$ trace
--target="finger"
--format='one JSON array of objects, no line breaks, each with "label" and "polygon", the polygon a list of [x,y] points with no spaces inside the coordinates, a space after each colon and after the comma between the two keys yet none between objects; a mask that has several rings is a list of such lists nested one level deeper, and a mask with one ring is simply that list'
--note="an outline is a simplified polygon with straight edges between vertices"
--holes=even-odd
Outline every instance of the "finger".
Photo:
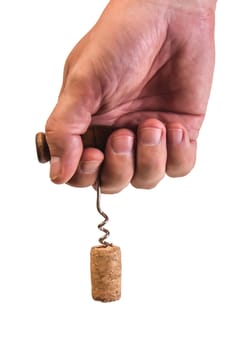
[{"label": "finger", "polygon": [[83,152],[77,169],[75,173],[72,178],[68,181],[68,184],[75,187],[87,187],[92,185],[96,182],[101,164],[102,164],[104,157],[103,153],[99,150],[95,148],[86,148]]},{"label": "finger", "polygon": [[52,181],[59,184],[64,183],[70,180],[77,168],[80,160],[83,148],[80,135],[84,133],[89,125],[90,124],[91,116],[90,112],[82,106],[79,106],[81,99],[78,100],[74,97],[63,93],[60,97],[58,102],[46,123],[46,137],[49,147],[51,158],[50,176]]},{"label": "finger", "polygon": [[50,116],[46,124],[46,136],[51,156],[50,176],[53,182],[58,183],[64,183],[69,181],[72,177],[77,169],[83,150],[82,141],[80,135],[85,133],[91,121],[91,117],[99,107],[101,97],[99,85],[92,69],[88,63],[81,64],[79,69],[70,69],[70,64],[68,64],[68,69],[65,70],[64,79],[58,102]]},{"label": "finger", "polygon": [[197,145],[196,140],[190,140],[187,130],[180,124],[176,123],[169,123],[167,126],[167,165],[166,170],[167,174],[171,177],[179,177],[187,175],[193,168],[196,160],[196,151]]},{"label": "finger", "polygon": [[135,137],[134,133],[130,130],[126,129],[120,129],[113,132],[109,138],[106,145],[104,162],[101,174],[101,189],[103,193],[116,193],[120,191],[127,186],[130,182],[133,176],[134,172],[134,147]]},{"label": "finger", "polygon": [[131,183],[134,187],[138,188],[149,189],[155,187],[164,176],[165,175],[167,154],[166,145],[166,131],[164,125],[159,120],[153,119],[147,119],[139,125],[137,135],[137,148],[136,165],[136,169],[135,174]]}]

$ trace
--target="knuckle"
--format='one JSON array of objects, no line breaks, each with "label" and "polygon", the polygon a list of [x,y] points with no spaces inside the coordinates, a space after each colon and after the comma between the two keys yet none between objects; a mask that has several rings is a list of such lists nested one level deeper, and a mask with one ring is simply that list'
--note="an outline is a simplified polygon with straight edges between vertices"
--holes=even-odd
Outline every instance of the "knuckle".
[{"label": "knuckle", "polygon": [[155,188],[159,183],[162,179],[162,178],[155,181],[149,181],[151,182],[137,180],[133,180],[132,179],[131,184],[134,188],[141,189],[149,190]]},{"label": "knuckle", "polygon": [[194,166],[192,165],[193,166],[183,167],[168,166],[166,172],[168,176],[174,178],[187,176],[192,170]]}]

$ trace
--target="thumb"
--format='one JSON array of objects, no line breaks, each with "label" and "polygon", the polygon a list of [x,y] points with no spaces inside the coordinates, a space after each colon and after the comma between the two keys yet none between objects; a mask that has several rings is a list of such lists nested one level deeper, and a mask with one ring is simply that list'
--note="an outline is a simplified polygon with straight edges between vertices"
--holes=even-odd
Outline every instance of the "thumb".
[{"label": "thumb", "polygon": [[91,112],[84,102],[86,99],[81,97],[80,93],[76,99],[76,95],[62,92],[56,105],[46,123],[46,137],[50,152],[51,157],[50,172],[50,178],[55,183],[60,184],[68,182],[74,174],[78,166],[83,149],[83,145],[80,134],[81,135],[85,133],[91,121],[92,110]]}]

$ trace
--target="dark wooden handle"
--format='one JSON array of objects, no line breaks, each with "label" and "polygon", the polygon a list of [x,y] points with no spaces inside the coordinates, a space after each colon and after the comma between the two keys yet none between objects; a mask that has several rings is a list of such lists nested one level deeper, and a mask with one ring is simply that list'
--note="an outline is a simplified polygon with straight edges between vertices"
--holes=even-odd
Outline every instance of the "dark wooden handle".
[{"label": "dark wooden handle", "polygon": [[[81,135],[84,147],[95,147],[103,151],[104,151],[105,146],[107,139],[114,129],[112,127],[98,126],[90,126],[85,134]],[[49,161],[51,157],[48,145],[45,134],[42,132],[38,132],[35,137],[37,156],[40,163],[45,163]]]}]

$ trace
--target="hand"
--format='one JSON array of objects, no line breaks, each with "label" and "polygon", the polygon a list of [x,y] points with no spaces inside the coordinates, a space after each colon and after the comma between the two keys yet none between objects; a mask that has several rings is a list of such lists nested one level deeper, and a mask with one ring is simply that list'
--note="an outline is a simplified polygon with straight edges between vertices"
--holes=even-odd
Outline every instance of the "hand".
[{"label": "hand", "polygon": [[[101,179],[102,191],[106,193],[114,193],[121,190],[130,183],[137,188],[152,188],[162,179],[165,173],[174,177],[183,176],[190,172],[195,163],[197,138],[205,115],[211,87],[214,65],[214,9],[196,6],[190,9],[184,0],[179,8],[170,1],[144,1],[112,0],[109,4],[96,24],[90,31],[76,46],[70,54],[66,62],[62,86],[58,101],[46,124],[46,135],[51,155],[51,165],[50,176],[54,183],[67,183],[79,187],[93,185],[101,168]],[[97,125],[114,126],[118,128],[108,139],[104,154],[96,148],[83,148],[80,135],[84,133],[90,124]]]}]

